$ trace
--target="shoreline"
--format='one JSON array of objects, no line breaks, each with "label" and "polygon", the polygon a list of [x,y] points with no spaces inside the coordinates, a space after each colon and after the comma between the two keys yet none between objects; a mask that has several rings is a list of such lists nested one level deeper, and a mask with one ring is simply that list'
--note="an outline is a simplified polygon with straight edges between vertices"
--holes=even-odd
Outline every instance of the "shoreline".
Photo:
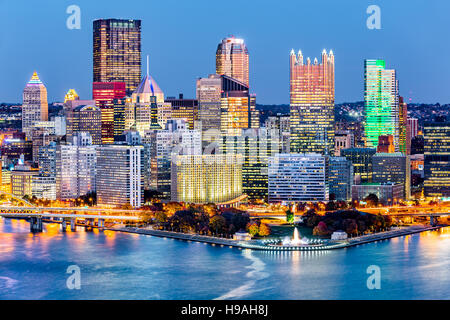
[{"label": "shoreline", "polygon": [[250,240],[246,241],[227,239],[194,234],[187,234],[176,232],[160,230],[146,229],[126,227],[118,228],[104,228],[107,230],[153,236],[173,239],[185,241],[194,241],[202,243],[207,243],[213,245],[227,246],[233,248],[272,251],[307,251],[330,250],[353,247],[360,245],[394,238],[429,231],[437,230],[446,226],[436,226],[417,225],[393,230],[352,238],[345,240],[331,242],[326,244],[310,246],[294,246],[290,247],[276,246],[268,246],[263,244],[258,240]]}]

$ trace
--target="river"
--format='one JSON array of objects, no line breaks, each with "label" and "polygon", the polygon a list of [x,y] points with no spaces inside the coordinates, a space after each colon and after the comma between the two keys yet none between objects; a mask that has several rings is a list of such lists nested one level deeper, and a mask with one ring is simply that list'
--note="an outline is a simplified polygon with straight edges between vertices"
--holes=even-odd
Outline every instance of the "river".
[{"label": "river", "polygon": [[[0,299],[450,299],[450,228],[426,232],[345,249],[311,252],[273,252],[242,250],[199,243],[109,231],[101,232],[97,230],[87,232],[79,226],[77,232],[61,232],[58,224],[46,224],[44,232],[33,234],[29,232],[29,224],[23,220],[0,219]],[[66,283],[71,274],[67,274],[67,268],[73,265],[79,266],[81,283],[80,289],[69,289]],[[380,268],[380,289],[368,289],[367,282],[368,277],[367,268],[374,265]]]}]

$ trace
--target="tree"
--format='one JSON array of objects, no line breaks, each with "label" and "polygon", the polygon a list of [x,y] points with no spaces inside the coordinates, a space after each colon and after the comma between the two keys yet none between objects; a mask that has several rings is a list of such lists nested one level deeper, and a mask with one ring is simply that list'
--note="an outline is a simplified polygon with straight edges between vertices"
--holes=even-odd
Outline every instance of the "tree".
[{"label": "tree", "polygon": [[248,233],[252,236],[259,234],[259,226],[257,222],[255,221],[253,221],[248,223],[246,228]]},{"label": "tree", "polygon": [[167,214],[166,216],[165,212],[159,211],[155,213],[155,219],[157,223],[161,226],[165,224],[167,221]]},{"label": "tree", "polygon": [[372,193],[368,195],[364,200],[366,202],[371,206],[375,206],[374,207],[378,206],[379,199],[377,195]]},{"label": "tree", "polygon": [[322,236],[330,235],[328,234],[330,233],[327,226],[325,222],[321,221],[322,222],[319,222],[317,226],[313,229],[313,235]]},{"label": "tree", "polygon": [[271,234],[271,230],[270,226],[264,223],[261,223],[259,229],[259,235],[262,236],[269,236]]},{"label": "tree", "polygon": [[226,221],[224,217],[220,215],[216,215],[212,217],[209,222],[209,226],[211,230],[215,231],[216,234],[223,233],[224,230],[226,226]]},{"label": "tree", "polygon": [[286,219],[287,223],[292,224],[294,221],[294,214],[289,208],[286,212]]}]

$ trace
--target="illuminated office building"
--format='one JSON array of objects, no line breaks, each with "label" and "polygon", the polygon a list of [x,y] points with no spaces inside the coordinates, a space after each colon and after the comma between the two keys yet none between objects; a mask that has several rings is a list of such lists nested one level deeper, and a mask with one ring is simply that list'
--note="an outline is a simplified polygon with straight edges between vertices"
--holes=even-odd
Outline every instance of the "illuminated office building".
[{"label": "illuminated office building", "polygon": [[197,124],[198,120],[199,112],[198,100],[194,99],[185,99],[181,93],[178,99],[174,97],[169,97],[165,99],[165,102],[171,104],[171,113],[170,117],[173,119],[184,119],[188,124],[188,128],[192,130],[197,128]]},{"label": "illuminated office building", "polygon": [[101,111],[101,128],[102,144],[110,144],[114,143],[114,100],[121,99],[125,97],[125,82],[93,82],[93,98]]},{"label": "illuminated office building", "polygon": [[36,197],[38,199],[56,200],[56,181],[55,177],[39,175],[35,177],[34,178],[32,182],[32,196]]},{"label": "illuminated office building", "polygon": [[424,174],[425,178],[424,185],[424,190],[425,196],[430,197],[446,198],[450,197],[450,122],[426,122],[424,125],[424,137],[425,141],[424,146]]},{"label": "illuminated office building", "polygon": [[117,145],[101,145],[97,151],[97,172],[96,183],[97,201],[98,205],[115,206],[130,205],[134,208],[139,208],[143,202],[143,181],[141,173],[141,167],[142,163],[141,158],[143,150],[143,146]]},{"label": "illuminated office building", "polygon": [[335,144],[334,153],[336,157],[340,157],[341,155],[341,150],[354,147],[354,135],[349,131],[336,131],[335,134]]},{"label": "illuminated office building", "polygon": [[329,201],[328,169],[328,157],[318,154],[311,153],[309,154],[292,154],[277,154],[269,158],[268,163],[268,201],[278,203],[286,202]]},{"label": "illuminated office building", "polygon": [[188,125],[183,119],[172,119],[167,122],[164,130],[156,130],[151,132],[147,132],[143,139],[143,144],[150,144],[150,180],[149,185],[152,190],[158,191],[163,199],[170,199],[171,195],[171,166],[174,156],[179,155],[199,155],[202,153],[201,142],[201,133],[196,130],[191,130],[187,129]]},{"label": "illuminated office building", "polygon": [[14,134],[4,139],[0,147],[0,153],[3,161],[8,162],[15,162],[23,155],[25,161],[32,161],[32,141],[28,141],[24,139],[25,134],[20,133],[18,134]]},{"label": "illuminated office building", "polygon": [[243,193],[247,195],[250,200],[267,200],[268,194],[268,157],[269,157],[281,152],[282,148],[282,144],[277,130],[263,128],[254,129],[244,129],[240,135],[236,136],[229,136],[223,137],[223,142],[221,146],[221,153],[226,154],[238,154],[242,156],[242,173]]},{"label": "illuminated office building", "polygon": [[64,200],[75,199],[88,193],[95,191],[96,185],[96,177],[97,155],[96,150],[98,146],[92,144],[92,138],[88,132],[80,132],[73,136],[71,141],[66,145],[57,145],[56,154],[56,195],[57,199]]},{"label": "illuminated office building", "polygon": [[71,141],[76,134],[80,132],[88,132],[92,137],[93,144],[98,145],[102,143],[102,113],[101,109],[93,104],[89,105],[80,105],[67,112],[67,127],[66,140]]},{"label": "illuminated office building", "polygon": [[171,200],[192,203],[218,203],[230,201],[242,195],[242,155],[233,154],[231,155],[182,155],[176,156],[172,164],[171,187]]},{"label": "illuminated office building", "polygon": [[370,148],[349,148],[341,150],[341,156],[345,157],[352,163],[353,167],[353,172],[354,184],[358,185],[364,183],[368,183],[372,182],[372,156],[376,153],[376,149]]},{"label": "illuminated office building", "polygon": [[364,87],[364,113],[365,145],[369,148],[376,148],[378,144],[378,137],[381,135],[392,135],[394,138],[395,151],[399,151],[399,105],[398,82],[395,70],[391,70],[385,69],[385,60],[365,60],[364,65],[365,76]]},{"label": "illuminated office building", "polygon": [[131,103],[131,99],[126,97],[122,99],[115,99],[113,100],[114,110],[114,141],[120,140],[120,138],[124,133],[125,130],[126,112],[127,109],[126,106]]},{"label": "illuminated office building", "polygon": [[224,39],[219,44],[216,53],[216,74],[229,76],[243,83],[248,87],[249,85],[249,57],[248,50],[243,39],[238,39],[233,36]]},{"label": "illuminated office building", "polygon": [[93,82],[124,82],[126,86],[126,90],[127,94],[131,94],[137,87],[141,79],[141,20],[112,19],[100,19],[93,22]]},{"label": "illuminated office building", "polygon": [[38,160],[39,170],[39,175],[44,176],[49,176],[56,177],[56,154],[57,146],[56,142],[51,142],[46,145],[39,148]]},{"label": "illuminated office building", "polygon": [[407,118],[407,126],[409,134],[409,138],[412,139],[416,136],[418,135],[419,129],[418,119],[416,118]]},{"label": "illuminated office building", "polygon": [[34,124],[32,131],[32,144],[33,162],[37,162],[39,154],[39,148],[48,144],[53,141],[56,141],[60,138],[56,135],[55,126],[55,121],[39,121]]},{"label": "illuminated office building", "polygon": [[22,198],[23,196],[27,195],[31,197],[32,195],[32,183],[35,178],[39,173],[38,169],[34,169],[27,165],[19,164],[14,169],[11,173],[11,183],[12,193],[14,196]]},{"label": "illuminated office building", "polygon": [[407,105],[404,101],[403,97],[399,97],[399,122],[398,126],[399,136],[399,146],[398,151],[401,152],[406,155],[410,155],[411,141],[410,133],[408,129]]},{"label": "illuminated office building", "polygon": [[404,190],[402,198],[408,200],[410,197],[411,173],[410,157],[400,152],[390,153],[381,153],[377,152],[372,158],[372,182],[376,184],[391,183],[403,185]]},{"label": "illuminated office building", "polygon": [[198,78],[196,84],[196,96],[199,106],[199,114],[198,116],[202,132],[205,132],[209,130],[220,131],[221,103],[221,99],[223,78],[217,74],[212,74],[205,78]]},{"label": "illuminated office building", "polygon": [[291,132],[291,152],[296,153],[307,153],[334,154],[334,109],[335,95],[334,72],[334,56],[331,50],[328,55],[325,49],[322,53],[322,60],[320,64],[316,58],[313,63],[308,57],[305,65],[301,50],[296,56],[293,49],[290,54],[290,110]]},{"label": "illuminated office building", "polygon": [[239,135],[242,129],[255,128],[259,128],[259,114],[256,108],[256,97],[249,93],[249,88],[245,84],[227,76],[222,76],[221,112],[220,120],[221,126],[221,131],[223,135]]},{"label": "illuminated office building", "polygon": [[35,123],[39,121],[48,121],[48,115],[47,89],[39,78],[36,72],[34,72],[30,80],[23,91],[22,119],[22,132],[24,132],[29,141],[32,137],[32,129]]},{"label": "illuminated office building", "polygon": [[279,114],[275,116],[269,116],[265,122],[265,126],[267,130],[272,135],[272,140],[275,135],[278,139],[277,141],[281,144],[280,153],[290,153],[290,119],[289,115],[281,115]]},{"label": "illuminated office building", "polygon": [[75,89],[69,89],[64,99],[64,103],[67,103],[68,101],[79,100],[79,97]]},{"label": "illuminated office building", "polygon": [[330,200],[334,199],[338,201],[351,201],[351,190],[353,183],[353,166],[351,162],[344,157],[329,157],[329,171],[328,175],[329,183],[329,188]]}]

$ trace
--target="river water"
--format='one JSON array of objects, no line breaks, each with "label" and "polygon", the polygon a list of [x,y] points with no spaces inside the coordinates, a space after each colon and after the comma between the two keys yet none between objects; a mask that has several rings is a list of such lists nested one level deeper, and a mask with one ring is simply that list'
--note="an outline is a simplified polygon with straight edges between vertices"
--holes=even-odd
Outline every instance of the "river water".
[{"label": "river water", "polygon": [[[97,230],[86,232],[81,227],[75,232],[61,232],[59,225],[46,223],[44,233],[31,234],[27,221],[0,219],[0,299],[450,299],[450,228],[427,232],[344,249],[316,252],[271,252],[242,250],[199,243],[109,231],[101,232]],[[68,266],[79,266],[81,283],[80,289],[68,289],[67,280],[71,275],[67,273]],[[366,268],[374,265],[380,268],[380,289],[368,289],[367,282],[369,275]]]}]

